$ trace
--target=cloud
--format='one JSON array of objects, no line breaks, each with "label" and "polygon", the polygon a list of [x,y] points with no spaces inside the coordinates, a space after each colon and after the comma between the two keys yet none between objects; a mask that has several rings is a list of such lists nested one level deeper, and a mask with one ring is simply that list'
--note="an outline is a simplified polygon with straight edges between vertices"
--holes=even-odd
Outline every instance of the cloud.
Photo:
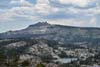
[{"label": "cloud", "polygon": [[0,9],[7,9],[13,7],[7,2],[10,2],[10,0],[0,0]]},{"label": "cloud", "polygon": [[[42,18],[45,14],[45,16],[51,13],[55,13],[57,10],[57,8],[54,8],[49,5],[49,1],[47,0],[38,0],[36,5],[33,6],[32,4],[25,0],[17,0],[9,2],[13,4],[17,3],[21,4],[20,8],[18,5],[18,7],[14,7],[5,12],[1,13],[0,16],[0,17],[4,19],[0,19],[2,23],[3,22],[11,21],[15,20],[16,22],[18,20],[18,16],[20,18],[24,18],[32,21],[36,21],[37,19],[41,20],[41,16]],[[17,18],[17,19],[15,18],[16,16]]]},{"label": "cloud", "polygon": [[85,27],[92,27],[90,26],[95,27],[97,27],[98,26],[96,22],[97,21],[95,17],[92,18],[88,20],[76,19],[61,19],[51,20],[47,21],[52,24],[58,24],[63,25],[72,26]]},{"label": "cloud", "polygon": [[[8,22],[15,21],[19,21],[20,18],[24,18],[20,21],[23,21],[23,19],[28,20],[34,20],[32,19],[36,20],[37,17],[34,13],[34,11],[31,11],[33,10],[28,7],[16,7],[15,9],[15,7],[11,9],[6,12],[2,13],[1,15],[0,13],[0,18],[1,22]],[[19,19],[18,20],[18,18],[19,18]]]},{"label": "cloud", "polygon": [[[28,21],[26,22],[30,21],[28,22],[32,21],[31,22],[37,21],[46,20],[53,24],[71,25],[72,26],[97,26],[98,15],[100,14],[100,6],[98,0],[52,0],[53,1],[52,3],[51,0],[42,0],[37,0],[37,3],[35,4],[32,3],[27,0],[9,0],[11,1],[7,1],[9,5],[7,6],[12,6],[3,12],[1,13],[0,14],[0,22],[9,22],[14,21],[12,22],[16,21],[14,22],[19,21]],[[59,6],[66,5],[67,5],[62,7],[57,7],[51,4],[51,3],[56,4],[57,2]],[[90,7],[89,5],[95,5],[95,7]],[[6,5],[5,3],[7,2],[3,2],[2,4]],[[84,8],[83,10],[83,7],[87,7],[89,6],[89,8]],[[54,1],[56,3],[53,3]],[[69,5],[70,5],[69,7],[68,4]]]},{"label": "cloud", "polygon": [[14,4],[18,5],[22,7],[29,7],[34,5],[25,0],[11,0],[10,4],[14,5]]},{"label": "cloud", "polygon": [[[82,26],[84,22],[80,20],[72,19],[55,19],[57,20],[52,20],[48,21],[49,23],[54,24],[66,25],[70,26]],[[72,24],[73,24],[74,25],[72,25]]]},{"label": "cloud", "polygon": [[58,9],[53,7],[49,5],[49,3],[50,5],[49,0],[37,0],[37,4],[34,6],[36,7],[34,7],[37,12],[45,15],[45,14],[49,14],[55,12],[59,11],[58,10]]},{"label": "cloud", "polygon": [[96,27],[97,26],[97,22],[96,24],[97,20],[96,17],[93,17],[90,21],[91,24],[94,24],[92,25]]},{"label": "cloud", "polygon": [[[43,14],[41,15],[49,14],[53,12],[59,11],[58,10],[58,9],[53,7],[49,5],[49,0],[37,0],[37,3],[34,5],[33,5],[29,2],[25,0],[14,0],[16,1],[11,1],[11,3],[17,3],[21,4],[21,6],[17,8],[21,8],[20,11],[22,9],[26,9],[25,12],[30,10],[32,12],[35,14],[37,13],[38,14]],[[17,10],[17,9],[15,6],[14,8]],[[30,12],[29,11],[29,13],[30,13]]]},{"label": "cloud", "polygon": [[91,4],[89,3],[94,3],[95,0],[59,0],[60,3],[65,4],[71,4],[75,6],[86,7],[89,5]]}]

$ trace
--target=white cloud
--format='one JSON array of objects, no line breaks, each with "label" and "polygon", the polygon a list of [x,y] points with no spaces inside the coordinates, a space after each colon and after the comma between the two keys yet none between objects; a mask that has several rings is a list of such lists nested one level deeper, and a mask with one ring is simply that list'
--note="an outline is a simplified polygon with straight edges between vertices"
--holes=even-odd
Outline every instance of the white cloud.
[{"label": "white cloud", "polygon": [[[34,5],[29,2],[27,1],[29,0],[12,0],[11,3],[12,4],[18,4],[22,5],[20,7],[18,6],[19,7],[14,7],[5,12],[0,14],[0,21],[3,22],[13,21],[17,21],[19,20],[15,18],[17,17],[21,18],[20,17],[27,19],[27,20],[36,21],[39,19],[39,20],[44,19],[46,18],[40,18],[42,17],[46,16],[45,17],[51,14],[54,14],[58,12],[60,13],[61,12],[66,15],[69,14],[67,15],[71,14],[72,16],[74,15],[78,15],[76,16],[81,15],[83,16],[79,16],[79,18],[72,18],[70,19],[66,18],[65,20],[65,17],[61,19],[56,19],[56,18],[53,20],[48,19],[49,22],[53,24],[57,24],[68,25],[73,26],[71,25],[76,26],[94,26],[98,25],[96,23],[97,18],[96,20],[96,15],[100,14],[100,7],[98,3],[97,5],[98,7],[86,9],[79,9],[74,7],[60,8],[55,7],[51,6],[50,1],[48,0],[37,0],[37,3]],[[95,0],[59,0],[60,3],[65,4],[73,4],[78,6],[85,7],[90,3],[94,1]],[[87,19],[87,18],[83,20],[82,18],[81,20],[80,17],[84,17],[84,15],[88,17],[88,16],[91,18]]]},{"label": "white cloud", "polygon": [[[47,15],[53,12],[57,12],[58,10],[58,8],[53,8],[55,7],[50,6],[49,0],[37,0],[37,3],[34,5],[33,5],[27,1],[25,0],[16,0],[14,1],[12,0],[11,3],[17,3],[21,5],[20,9],[21,8],[24,7],[28,7],[30,11],[31,9],[32,11],[31,12],[35,11],[33,12],[43,15]],[[27,11],[27,10],[26,9],[26,11]]]},{"label": "white cloud", "polygon": [[96,0],[59,0],[60,3],[65,4],[71,4],[76,6],[85,7],[89,4],[94,2]]},{"label": "white cloud", "polygon": [[97,21],[96,17],[93,17],[92,19],[91,17],[90,24],[93,24],[94,27],[99,26],[97,25]]},{"label": "white cloud", "polygon": [[[19,20],[15,18],[17,17],[22,18],[24,18],[27,20],[29,20],[33,21],[34,19],[34,21],[38,19],[36,18],[39,17],[35,15],[33,9],[31,9],[28,7],[15,7],[11,9],[6,12],[5,12],[1,14],[0,15],[0,21],[3,22],[17,21]],[[23,22],[23,19],[22,20]]]},{"label": "white cloud", "polygon": [[45,14],[49,14],[53,12],[57,12],[58,10],[58,8],[53,8],[55,7],[50,6],[49,0],[37,0],[37,4],[34,6],[36,7],[34,7],[37,12],[45,15]]},{"label": "white cloud", "polygon": [[25,0],[20,0],[22,6],[32,6],[34,5]]},{"label": "white cloud", "polygon": [[28,7],[32,6],[34,5],[25,0],[11,0],[10,4],[11,3],[12,4],[16,4],[21,6],[22,8],[24,6],[25,8],[25,6]]},{"label": "white cloud", "polygon": [[100,7],[91,8],[87,9],[80,9],[72,7],[68,8],[65,8],[63,9],[65,13],[77,14],[78,15],[90,16],[94,17],[96,15],[100,14]]},{"label": "white cloud", "polygon": [[71,26],[82,26],[84,23],[85,22],[77,19],[58,19],[56,20],[52,20],[48,21],[49,23],[54,24],[66,25]]},{"label": "white cloud", "polygon": [[47,21],[52,24],[56,24],[65,25],[72,26],[85,27],[89,27],[87,26],[92,27],[90,26],[94,27],[98,26],[97,25],[96,21],[98,20],[94,17],[88,20],[83,20],[79,19],[81,20],[77,19],[63,19],[51,20]]}]

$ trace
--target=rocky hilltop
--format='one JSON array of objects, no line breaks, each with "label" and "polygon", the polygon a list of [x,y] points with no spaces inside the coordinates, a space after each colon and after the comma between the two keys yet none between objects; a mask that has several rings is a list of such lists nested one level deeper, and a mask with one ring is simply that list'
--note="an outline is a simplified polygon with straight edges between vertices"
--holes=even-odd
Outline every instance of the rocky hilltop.
[{"label": "rocky hilltop", "polygon": [[8,38],[14,39],[19,38],[34,39],[44,39],[57,41],[61,43],[75,43],[90,44],[100,44],[100,28],[84,27],[78,27],[68,26],[58,25],[50,24],[46,22],[40,22],[29,26],[25,29],[20,30],[16,31],[10,31],[3,33],[0,34],[0,39],[10,39]]}]

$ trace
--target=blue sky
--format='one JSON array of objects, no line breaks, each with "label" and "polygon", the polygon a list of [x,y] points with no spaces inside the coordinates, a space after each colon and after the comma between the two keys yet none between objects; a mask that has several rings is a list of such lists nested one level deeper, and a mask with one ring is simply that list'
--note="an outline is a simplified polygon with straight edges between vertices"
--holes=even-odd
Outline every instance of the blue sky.
[{"label": "blue sky", "polygon": [[48,23],[55,24],[67,25],[72,26],[89,27],[100,27],[100,0],[0,0],[0,32],[3,32],[11,30],[17,30],[25,28],[29,25],[32,24],[36,23],[40,21],[48,21]]}]

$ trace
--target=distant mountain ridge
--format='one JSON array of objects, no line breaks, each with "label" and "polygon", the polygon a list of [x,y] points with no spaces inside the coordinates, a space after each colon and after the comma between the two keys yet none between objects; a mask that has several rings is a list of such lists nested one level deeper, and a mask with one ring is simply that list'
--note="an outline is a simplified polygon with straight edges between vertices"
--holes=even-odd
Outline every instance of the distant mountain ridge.
[{"label": "distant mountain ridge", "polygon": [[17,31],[11,31],[3,33],[0,33],[0,39],[15,38],[15,39],[18,38],[27,38],[31,39],[29,38],[33,39],[31,38],[35,39],[34,38],[38,39],[42,39],[42,38],[44,39],[53,40],[63,43],[72,43],[79,42],[91,44],[100,44],[100,28],[95,28],[89,27],[91,28],[87,27],[86,28],[84,27],[76,27],[70,26],[56,25],[50,24],[46,22],[40,22],[33,25],[30,25],[30,26],[24,29]]}]

